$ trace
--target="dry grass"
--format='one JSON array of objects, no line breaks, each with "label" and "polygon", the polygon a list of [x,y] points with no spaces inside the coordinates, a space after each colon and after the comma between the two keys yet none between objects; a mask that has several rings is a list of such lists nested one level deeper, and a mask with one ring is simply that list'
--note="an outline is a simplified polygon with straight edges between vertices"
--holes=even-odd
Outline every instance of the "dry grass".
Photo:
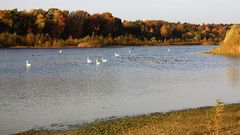
[{"label": "dry grass", "polygon": [[212,135],[219,135],[219,132],[223,124],[223,121],[222,116],[224,109],[224,104],[219,101],[221,100],[217,100],[216,103],[215,108],[214,106],[212,116],[209,122],[208,129],[209,134]]},{"label": "dry grass", "polygon": [[210,51],[210,53],[215,54],[232,55],[240,55],[240,25],[233,25],[229,31],[228,31],[224,40],[219,46]]},{"label": "dry grass", "polygon": [[147,115],[138,116],[121,118],[117,119],[99,121],[80,126],[77,126],[67,131],[40,131],[32,130],[22,133],[17,134],[20,135],[75,135],[240,135],[240,104],[225,105],[225,107],[219,100],[214,107],[206,107],[195,109],[191,109],[180,111],[165,113],[155,113]]},{"label": "dry grass", "polygon": [[207,110],[202,110],[201,114],[197,111],[193,110],[189,112],[179,113],[181,114],[176,115],[176,117],[171,117],[168,119],[152,124],[150,124],[138,129],[127,129],[129,130],[125,132],[124,131],[122,135],[220,135],[218,134],[227,135],[239,135],[240,133],[240,108],[231,111],[235,111],[233,112],[224,112],[224,104],[221,103],[220,100],[217,100],[216,105],[212,108],[214,109]]}]

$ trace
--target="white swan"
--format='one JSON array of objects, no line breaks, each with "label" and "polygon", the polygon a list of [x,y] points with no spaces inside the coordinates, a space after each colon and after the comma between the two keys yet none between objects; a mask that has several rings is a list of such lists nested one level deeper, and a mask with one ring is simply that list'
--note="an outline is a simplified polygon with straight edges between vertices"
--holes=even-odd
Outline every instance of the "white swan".
[{"label": "white swan", "polygon": [[89,58],[88,56],[87,58],[87,63],[91,63],[92,62]]},{"label": "white swan", "polygon": [[59,50],[59,53],[62,53],[62,50]]},{"label": "white swan", "polygon": [[168,52],[170,52],[170,49],[168,47]]},{"label": "white swan", "polygon": [[118,57],[120,55],[115,52],[114,55],[116,57]]},{"label": "white swan", "polygon": [[26,59],[26,67],[31,67],[31,65]]},{"label": "white swan", "polygon": [[100,65],[100,62],[97,58],[96,60],[96,64],[97,66]]},{"label": "white swan", "polygon": [[131,50],[128,50],[128,53],[131,54]]},{"label": "white swan", "polygon": [[107,62],[107,59],[104,59],[102,56],[101,60],[102,58],[102,62],[105,62],[103,63]]}]

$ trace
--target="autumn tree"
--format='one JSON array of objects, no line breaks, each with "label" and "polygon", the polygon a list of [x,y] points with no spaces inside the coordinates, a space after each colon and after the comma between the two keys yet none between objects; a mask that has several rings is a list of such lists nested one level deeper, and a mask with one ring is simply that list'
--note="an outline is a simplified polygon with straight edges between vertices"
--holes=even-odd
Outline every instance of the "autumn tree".
[{"label": "autumn tree", "polygon": [[36,9],[38,10],[32,10],[33,15],[35,19],[35,23],[38,33],[42,33],[42,32],[46,25],[47,20],[46,16],[47,14],[44,10],[40,9]]},{"label": "autumn tree", "polygon": [[64,37],[67,38],[70,36],[72,36],[74,38],[79,38],[87,35],[85,31],[84,26],[87,20],[90,16],[90,14],[88,14],[88,13],[84,11],[78,10],[79,11],[75,11],[71,12],[67,18],[66,23],[64,34]]},{"label": "autumn tree", "polygon": [[55,8],[50,8],[52,9],[49,9],[47,13],[48,25],[49,30],[50,34],[53,38],[60,38],[61,35],[64,30],[65,26],[65,22],[67,15],[65,14],[60,10]]},{"label": "autumn tree", "polygon": [[104,29],[105,27],[105,23],[104,18],[100,15],[102,14],[93,14],[93,15],[89,17],[86,21],[85,26],[84,24],[86,34],[89,35],[91,35],[93,37],[96,35],[105,35],[106,37],[106,30]]},{"label": "autumn tree", "polygon": [[124,21],[123,24],[123,26],[125,29],[126,34],[130,34],[140,36],[142,34],[140,26],[138,22],[136,21],[137,22],[128,21]]},{"label": "autumn tree", "polygon": [[106,12],[101,15],[104,21],[104,25],[103,27],[104,31],[103,31],[104,33],[102,34],[106,36],[108,35],[117,36],[115,35],[120,35],[121,33],[122,28],[122,24],[121,19],[114,17],[113,17],[111,13],[107,12]]},{"label": "autumn tree", "polygon": [[28,34],[29,33],[38,33],[38,30],[37,32],[36,26],[34,22],[35,22],[35,18],[33,17],[32,12],[22,11],[20,11],[19,13],[18,11],[15,22],[13,26],[14,30],[17,34],[24,35]]},{"label": "autumn tree", "polygon": [[165,38],[169,38],[171,36],[172,32],[172,31],[169,25],[164,24],[161,28],[160,31],[161,35]]},{"label": "autumn tree", "polygon": [[0,32],[13,32],[13,26],[16,19],[17,13],[17,9],[13,9],[15,10],[0,10]]},{"label": "autumn tree", "polygon": [[80,10],[70,12],[65,10],[61,10],[56,8],[52,8],[46,11],[42,9],[35,9],[28,11],[24,10],[19,12],[17,9],[9,10],[0,10],[0,33],[1,35],[0,46],[8,47],[12,44],[20,44],[33,45],[45,47],[54,46],[59,46],[64,45],[63,40],[76,44],[75,40],[80,40],[81,38],[88,37],[92,40],[95,38],[98,40],[108,39],[103,42],[109,41],[107,44],[115,42],[123,41],[127,44],[132,43],[153,43],[160,42],[164,40],[175,42],[183,41],[186,42],[199,42],[203,40],[208,41],[212,40],[217,43],[221,42],[230,28],[231,24],[203,24],[177,23],[172,23],[160,20],[148,20],[144,21],[140,20],[132,21],[123,21],[119,18],[115,17],[110,13],[108,12],[93,14],[92,15],[84,11]]}]

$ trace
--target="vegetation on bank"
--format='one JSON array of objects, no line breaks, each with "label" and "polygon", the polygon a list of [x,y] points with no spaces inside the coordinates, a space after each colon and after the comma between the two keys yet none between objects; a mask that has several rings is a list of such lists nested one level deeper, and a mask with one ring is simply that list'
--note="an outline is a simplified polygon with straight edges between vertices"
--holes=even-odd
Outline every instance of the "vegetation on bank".
[{"label": "vegetation on bank", "polygon": [[217,47],[213,49],[210,53],[216,54],[231,55],[235,55],[233,56],[240,55],[240,25],[233,25],[229,31],[228,31],[224,40],[220,45],[220,46]]},{"label": "vegetation on bank", "polygon": [[151,20],[123,21],[119,18],[112,16],[112,14],[107,12],[100,14],[90,14],[84,11],[79,10],[70,12],[65,10],[61,10],[54,8],[52,8],[46,11],[41,9],[33,9],[29,11],[18,11],[17,9],[9,10],[0,10],[0,47],[14,47],[18,46],[35,47],[67,47],[71,46],[80,47],[96,47],[112,45],[144,45],[185,44],[217,44],[223,40],[228,29],[230,28],[231,24],[201,24],[203,25],[184,23],[173,23],[160,20]]},{"label": "vegetation on bank", "polygon": [[156,40],[156,38],[153,38],[149,40],[148,39],[144,39],[142,40],[133,35],[127,35],[123,36],[113,37],[110,35],[105,37],[101,36],[97,36],[91,37],[92,36],[87,36],[81,39],[74,39],[70,37],[64,40],[62,39],[54,39],[52,38],[48,35],[38,35],[28,34],[26,37],[14,34],[7,33],[3,33],[1,34],[0,35],[0,47],[11,48],[26,47],[33,48],[31,47],[38,48],[51,48],[72,47],[81,47],[79,48],[88,47],[98,47],[113,46],[117,46],[146,45],[193,45],[208,44],[213,45],[211,44],[216,44],[216,42],[208,41],[202,40],[204,41],[199,41],[191,40],[187,41],[173,40],[161,41],[163,40]]},{"label": "vegetation on bank", "polygon": [[240,104],[236,104],[224,105],[220,102],[217,102],[215,107],[206,107],[195,109],[191,109],[180,111],[165,113],[156,113],[139,116],[127,117],[109,120],[96,121],[92,123],[80,125],[72,126],[70,130],[64,131],[32,130],[16,134],[17,135],[46,135],[50,134],[57,135],[116,135],[159,135],[163,134],[166,135],[184,135],[188,134],[193,135],[216,135],[221,134],[228,135],[235,135],[240,134]]}]

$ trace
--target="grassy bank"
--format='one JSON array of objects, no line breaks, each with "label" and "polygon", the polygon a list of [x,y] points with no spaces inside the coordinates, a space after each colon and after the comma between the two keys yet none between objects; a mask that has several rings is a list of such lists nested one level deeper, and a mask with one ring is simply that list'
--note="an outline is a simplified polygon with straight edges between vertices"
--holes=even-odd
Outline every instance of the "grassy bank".
[{"label": "grassy bank", "polygon": [[209,53],[214,54],[220,55],[219,54],[225,55],[240,56],[240,25],[233,25],[229,31],[228,31],[224,40],[220,45],[220,46],[217,47],[210,51]]},{"label": "grassy bank", "polygon": [[125,117],[116,119],[95,121],[96,122],[80,125],[72,126],[69,130],[65,131],[53,131],[41,130],[43,131],[36,130],[32,130],[16,134],[17,135],[46,135],[50,134],[57,135],[116,135],[114,134],[123,135],[171,135],[188,135],[186,134],[195,135],[210,134],[215,135],[219,134],[226,135],[240,135],[240,104],[223,105],[219,103],[214,107],[206,107],[194,109],[190,109],[172,112],[166,113],[156,113],[145,115],[136,116],[130,117]]}]

